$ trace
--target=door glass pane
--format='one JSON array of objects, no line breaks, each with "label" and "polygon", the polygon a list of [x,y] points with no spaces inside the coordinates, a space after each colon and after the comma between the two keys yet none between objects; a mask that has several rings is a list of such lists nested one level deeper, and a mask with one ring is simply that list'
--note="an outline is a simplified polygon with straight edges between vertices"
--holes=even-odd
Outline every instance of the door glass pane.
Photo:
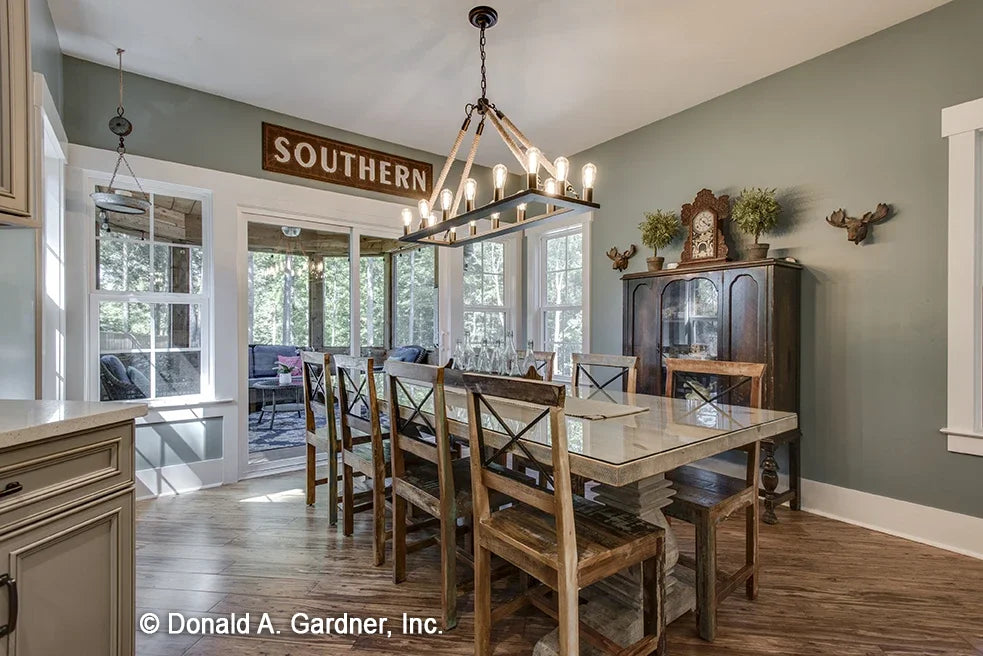
[{"label": "door glass pane", "polygon": [[717,286],[711,281],[704,278],[697,278],[688,280],[678,280],[670,282],[664,290],[662,323],[663,333],[663,354],[669,357],[688,357],[706,359],[717,359],[718,353],[719,314]]},{"label": "door glass pane", "polygon": [[436,284],[436,247],[428,246],[396,254],[394,258],[394,284],[395,288],[394,305],[394,346],[413,345],[430,346],[436,343],[436,334],[438,303],[438,292]]}]

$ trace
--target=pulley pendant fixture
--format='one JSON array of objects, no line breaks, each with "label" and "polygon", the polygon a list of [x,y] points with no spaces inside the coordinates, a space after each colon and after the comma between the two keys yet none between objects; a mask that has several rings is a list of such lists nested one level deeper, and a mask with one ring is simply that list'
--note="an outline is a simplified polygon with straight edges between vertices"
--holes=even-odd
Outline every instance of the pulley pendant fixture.
[{"label": "pulley pendant fixture", "polygon": [[[601,207],[592,200],[597,168],[589,163],[583,167],[581,192],[577,192],[569,180],[570,162],[562,156],[550,161],[487,96],[486,53],[486,31],[498,22],[498,13],[489,6],[476,6],[469,13],[469,22],[480,31],[479,46],[481,65],[481,97],[465,106],[465,118],[429,197],[419,200],[417,215],[409,208],[402,209],[403,234],[401,241],[452,247],[497,237],[563,216],[588,212]],[[470,174],[487,120],[517,161],[522,171],[522,188],[507,196],[509,170],[503,163],[493,167],[491,201],[477,207],[478,183]],[[477,123],[456,191],[443,187],[460,148],[470,131],[476,114]],[[488,230],[479,230],[478,221],[488,220]],[[540,177],[540,169],[550,176],[544,182]],[[540,207],[544,208],[541,213],[529,215]],[[463,200],[463,212],[459,212]]]},{"label": "pulley pendant fixture", "polygon": [[114,184],[121,165],[125,164],[126,168],[140,192],[144,193],[141,185],[125,158],[125,137],[129,135],[133,129],[132,123],[124,116],[125,111],[123,105],[123,74],[122,61],[123,49],[117,49],[117,55],[119,59],[119,99],[116,114],[109,120],[109,130],[119,138],[117,149],[118,157],[108,188],[106,192],[95,192],[90,195],[98,209],[105,211],[131,215],[139,215],[146,214],[150,209],[150,203],[144,199],[135,197],[125,190],[114,190]]}]

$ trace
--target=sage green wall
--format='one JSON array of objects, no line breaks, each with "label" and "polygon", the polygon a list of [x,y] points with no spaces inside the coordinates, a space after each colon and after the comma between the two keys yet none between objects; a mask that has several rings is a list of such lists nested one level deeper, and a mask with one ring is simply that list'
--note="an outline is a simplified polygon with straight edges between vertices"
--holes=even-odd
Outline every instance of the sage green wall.
[{"label": "sage green wall", "polygon": [[[432,163],[437,177],[446,157],[308,121],[178,85],[134,74],[125,74],[124,103],[127,117],[134,122],[134,131],[125,141],[129,153],[206,168],[389,201],[415,203],[399,197],[270,172],[262,170],[261,149],[261,123],[266,121],[322,136]],[[64,55],[64,126],[71,143],[112,150],[117,145],[107,126],[108,120],[115,111],[118,91],[118,74],[115,69]],[[491,179],[490,170],[479,166],[473,177]],[[448,148],[459,125],[448,125]],[[338,93],[337,89],[325,89],[325,93]],[[393,216],[394,225],[399,225],[399,216]],[[454,170],[459,173],[461,165],[459,161]]]},{"label": "sage green wall", "polygon": [[30,0],[29,7],[30,44],[31,48],[32,69],[44,75],[51,94],[57,108],[61,113],[62,109],[63,83],[62,78],[63,74],[62,57],[59,40],[48,5],[46,0]]},{"label": "sage green wall", "polygon": [[[983,517],[983,458],[948,453],[940,429],[946,422],[946,258],[947,144],[939,135],[942,108],[983,96],[983,1],[957,0],[934,11],[581,153],[575,166],[589,160],[599,165],[597,197],[602,206],[593,228],[591,300],[592,349],[602,352],[621,352],[622,309],[621,281],[603,252],[613,245],[641,244],[636,226],[646,209],[680,207],[704,187],[736,196],[745,185],[779,187],[788,222],[785,232],[767,236],[777,256],[793,256],[803,263],[802,389],[803,471],[805,478]],[[892,203],[897,215],[877,227],[862,247],[847,242],[845,231],[828,226],[823,217],[840,206],[856,216],[880,202]],[[645,269],[645,251],[631,261],[631,272]],[[666,251],[667,261],[678,260],[679,243]]]}]

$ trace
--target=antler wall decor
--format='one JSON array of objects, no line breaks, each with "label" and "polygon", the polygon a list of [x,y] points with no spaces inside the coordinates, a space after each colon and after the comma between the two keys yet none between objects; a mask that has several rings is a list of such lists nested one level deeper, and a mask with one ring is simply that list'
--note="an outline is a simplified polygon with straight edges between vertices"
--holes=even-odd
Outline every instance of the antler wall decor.
[{"label": "antler wall decor", "polygon": [[613,261],[612,268],[619,271],[623,271],[628,267],[629,259],[635,255],[637,251],[636,245],[631,244],[627,250],[620,253],[617,247],[613,247],[606,252],[607,256]]},{"label": "antler wall decor", "polygon": [[833,227],[846,228],[848,240],[858,245],[865,240],[869,233],[869,226],[887,219],[891,212],[890,206],[884,203],[879,203],[874,212],[866,212],[860,219],[848,217],[844,209],[838,209],[825,219]]}]

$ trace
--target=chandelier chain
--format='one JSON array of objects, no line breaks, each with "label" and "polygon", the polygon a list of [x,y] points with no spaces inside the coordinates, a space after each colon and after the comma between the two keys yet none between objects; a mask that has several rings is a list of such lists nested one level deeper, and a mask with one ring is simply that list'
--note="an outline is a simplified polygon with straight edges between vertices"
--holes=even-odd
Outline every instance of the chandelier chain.
[{"label": "chandelier chain", "polygon": [[485,52],[486,40],[485,27],[481,27],[480,30],[479,45],[481,65],[480,69],[481,75],[481,93],[480,104],[487,105],[487,83],[486,60],[486,50]]},{"label": "chandelier chain", "polygon": [[123,100],[123,79],[122,56],[125,51],[118,47],[117,52],[119,60],[119,83],[118,87],[119,93],[119,99],[117,109],[117,115],[122,117],[124,113]]}]

